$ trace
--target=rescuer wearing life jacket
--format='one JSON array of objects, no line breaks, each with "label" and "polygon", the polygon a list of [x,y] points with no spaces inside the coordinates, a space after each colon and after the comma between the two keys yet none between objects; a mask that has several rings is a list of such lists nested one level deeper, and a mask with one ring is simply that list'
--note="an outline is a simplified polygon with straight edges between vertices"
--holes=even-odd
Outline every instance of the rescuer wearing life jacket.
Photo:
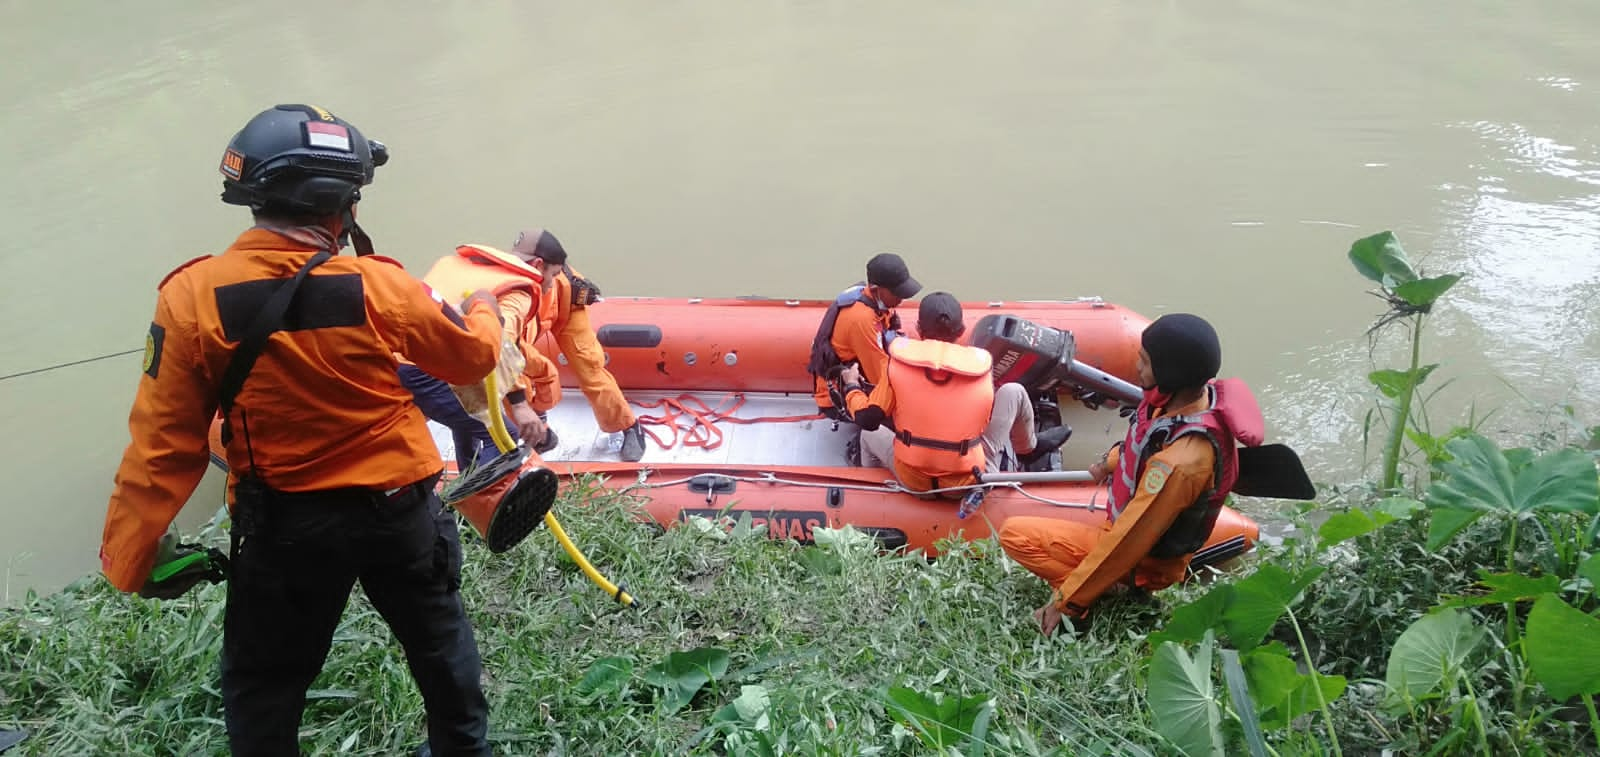
[{"label": "rescuer wearing life jacket", "polygon": [[866,281],[852,286],[837,296],[825,312],[815,335],[807,368],[815,383],[814,397],[820,413],[835,420],[849,420],[835,394],[840,390],[838,373],[846,365],[858,365],[866,390],[882,382],[888,359],[888,344],[900,335],[901,324],[895,309],[905,300],[912,298],[921,290],[921,284],[911,276],[906,264],[900,256],[892,253],[881,253],[868,260]]},{"label": "rescuer wearing life jacket", "polygon": [[960,302],[948,292],[934,292],[921,299],[917,324],[919,339],[901,338],[890,343],[884,380],[868,392],[860,383],[862,369],[851,366],[841,371],[847,405],[861,429],[863,466],[890,465],[903,485],[918,492],[976,484],[978,473],[1006,470],[1012,460],[1029,465],[1060,447],[1071,435],[1070,427],[1058,426],[1035,433],[1032,403],[1021,384],[1008,383],[996,388],[993,383],[990,352],[957,342],[966,331]]},{"label": "rescuer wearing life jacket", "polygon": [[[494,369],[501,336],[494,299],[487,291],[468,297],[465,316],[440,301],[393,261],[372,254],[371,241],[355,223],[355,205],[389,152],[347,122],[316,106],[280,105],[255,115],[228,143],[221,162],[224,203],[251,207],[256,223],[219,256],[203,256],[182,265],[161,282],[130,422],[131,438],[114,481],[100,554],[103,573],[120,591],[176,598],[203,577],[218,578],[216,566],[195,572],[192,547],[167,556],[163,533],[197,486],[208,464],[207,432],[220,407],[230,480],[231,553],[221,655],[221,693],[232,754],[298,754],[297,736],[308,687],[318,674],[356,580],[399,640],[426,707],[429,747],[437,754],[488,754],[480,657],[458,592],[460,557],[457,524],[433,493],[442,466],[427,424],[396,375],[395,351],[447,382],[471,385]],[[337,255],[348,239],[357,256]],[[545,508],[556,491],[552,473]]]},{"label": "rescuer wearing life jacket", "polygon": [[[495,295],[503,326],[499,384],[509,431],[516,440],[529,440],[535,452],[545,453],[559,444],[555,432],[546,425],[544,414],[559,395],[559,382],[554,369],[536,347],[544,274],[516,257],[489,246],[468,244],[437,260],[423,278],[423,282],[450,301],[464,292],[484,289]],[[402,382],[413,392],[415,402],[428,418],[451,429],[458,472],[487,465],[500,455],[485,420],[473,416],[487,412],[487,408],[465,408],[460,394],[476,394],[479,404],[486,404],[481,384],[452,390],[449,384],[402,360],[399,371]]]},{"label": "rescuer wearing life jacket", "polygon": [[1065,614],[1078,622],[1096,599],[1118,584],[1152,592],[1182,580],[1192,554],[1207,541],[1221,507],[1238,477],[1238,444],[1259,445],[1265,425],[1248,387],[1237,379],[1213,380],[1220,368],[1221,350],[1217,334],[1205,320],[1190,314],[1168,314],[1156,320],[1142,333],[1137,372],[1145,392],[1123,441],[1089,469],[1097,481],[1111,480],[1107,522],[1098,526],[1040,517],[1008,518],[999,534],[1004,552],[1053,587],[1052,599],[1033,614],[1042,632],[1052,634]]},{"label": "rescuer wearing life jacket", "polygon": [[[630,462],[640,461],[645,451],[644,434],[614,377],[605,367],[606,356],[589,319],[588,306],[600,301],[600,289],[569,265],[567,251],[551,233],[543,229],[531,229],[520,232],[512,247],[513,254],[544,275],[544,301],[541,307],[540,329],[552,333],[559,348],[576,375],[601,431],[608,433],[622,432],[621,459]],[[559,399],[559,383],[554,381],[556,368],[551,364],[548,368],[555,391],[549,407]]]}]

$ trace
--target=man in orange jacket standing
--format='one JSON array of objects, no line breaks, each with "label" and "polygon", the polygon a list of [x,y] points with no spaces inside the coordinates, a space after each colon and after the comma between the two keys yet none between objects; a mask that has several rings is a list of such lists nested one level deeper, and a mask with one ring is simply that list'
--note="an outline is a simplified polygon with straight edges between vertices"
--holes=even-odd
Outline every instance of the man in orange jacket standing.
[{"label": "man in orange jacket standing", "polygon": [[[224,202],[251,207],[255,221],[223,254],[192,259],[161,282],[130,425],[131,434],[108,506],[101,554],[102,572],[122,591],[167,598],[178,596],[200,579],[161,557],[163,534],[201,479],[207,464],[207,430],[220,407],[231,481],[232,543],[221,667],[221,688],[230,748],[235,755],[298,754],[297,736],[308,687],[320,671],[352,587],[357,580],[402,645],[427,711],[428,745],[435,754],[489,754],[479,653],[458,592],[460,551],[456,521],[433,494],[442,463],[424,419],[397,378],[395,352],[452,383],[471,385],[494,368],[501,339],[494,298],[486,291],[469,297],[464,316],[438,300],[395,262],[375,255],[354,216],[361,189],[388,158],[387,149],[321,107],[283,104],[257,114],[229,142],[221,162]],[[357,256],[337,255],[348,239]]]},{"label": "man in orange jacket standing", "polygon": [[529,229],[518,234],[511,252],[543,274],[545,293],[540,328],[553,334],[562,353],[577,375],[580,386],[603,433],[622,433],[621,460],[632,462],[640,460],[645,452],[644,436],[636,417],[614,378],[605,367],[605,354],[590,323],[587,308],[600,300],[600,289],[569,266],[567,251],[551,233],[543,229]]},{"label": "man in orange jacket standing", "polygon": [[1042,633],[1052,634],[1064,616],[1081,621],[1094,601],[1118,584],[1152,592],[1182,580],[1192,554],[1204,544],[1238,476],[1238,442],[1259,443],[1265,425],[1247,387],[1235,378],[1213,382],[1222,362],[1218,335],[1207,321],[1190,314],[1168,314],[1156,320],[1142,333],[1137,372],[1145,393],[1123,441],[1089,469],[1097,481],[1112,480],[1107,522],[1099,526],[1039,517],[1008,518],[999,534],[1005,552],[1052,587],[1052,599],[1033,613]]}]

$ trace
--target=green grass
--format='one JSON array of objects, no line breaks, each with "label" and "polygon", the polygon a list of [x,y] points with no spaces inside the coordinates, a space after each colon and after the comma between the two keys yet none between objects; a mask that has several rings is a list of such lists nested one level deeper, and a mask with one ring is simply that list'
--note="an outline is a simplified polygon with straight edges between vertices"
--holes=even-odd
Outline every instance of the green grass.
[{"label": "green grass", "polygon": [[[1160,607],[1107,600],[1089,637],[1040,637],[1029,614],[1047,598],[1044,584],[982,542],[931,562],[919,556],[881,556],[856,546],[802,548],[754,534],[733,536],[687,526],[661,533],[632,521],[628,505],[615,498],[599,497],[589,507],[560,505],[562,523],[596,566],[641,599],[637,610],[621,607],[590,583],[542,529],[512,552],[493,556],[467,529],[463,590],[482,651],[496,752],[508,754],[735,754],[764,737],[783,754],[913,754],[927,752],[885,703],[884,690],[899,685],[929,694],[993,697],[994,715],[983,738],[989,754],[1160,753],[1145,721],[1139,672],[1143,630],[1160,623]],[[225,753],[217,670],[224,588],[207,586],[177,601],[154,602],[121,595],[96,576],[0,613],[0,727],[25,727],[33,733],[21,753]],[[307,752],[399,753],[423,740],[423,710],[397,644],[358,590],[352,599],[303,721],[302,742]],[[729,669],[677,712],[665,707],[642,673],[671,652],[714,646],[730,653]],[[762,686],[769,695],[765,721],[708,727],[716,712],[739,696],[744,686]],[[597,659],[627,657],[636,672],[619,687],[582,696],[576,686]]]},{"label": "green grass", "polygon": [[[491,709],[491,740],[499,754],[911,755],[936,753],[921,737],[955,732],[961,754],[1020,755],[1172,754],[1153,731],[1144,699],[1147,634],[1164,624],[1173,607],[1208,590],[1197,583],[1167,590],[1156,603],[1103,599],[1087,636],[1040,637],[1030,615],[1047,597],[1043,583],[1003,556],[993,542],[954,543],[944,558],[882,554],[852,541],[808,547],[692,524],[665,532],[637,523],[630,503],[582,485],[568,490],[556,512],[595,565],[641,600],[638,608],[623,608],[589,582],[542,529],[509,553],[494,556],[465,528],[464,596],[476,629]],[[97,576],[0,612],[0,728],[24,727],[34,734],[16,750],[22,754],[222,754],[226,752],[216,672],[225,588],[208,585],[177,601],[155,602],[122,595]],[[1295,540],[1252,557],[1291,567],[1313,561],[1329,564],[1296,611],[1317,669],[1349,678],[1350,690],[1332,704],[1332,716],[1346,754],[1474,753],[1452,702],[1435,703],[1423,718],[1395,717],[1380,708],[1387,655],[1401,631],[1444,596],[1470,591],[1478,568],[1503,565],[1498,525],[1485,520],[1436,554],[1423,549],[1424,522],[1400,522],[1355,540],[1331,560]],[[314,684],[300,736],[307,753],[402,754],[423,741],[423,710],[400,651],[382,622],[357,590],[322,674]],[[1488,744],[1505,754],[1576,754],[1594,749],[1580,705],[1542,700],[1531,718],[1517,716],[1502,640],[1468,682],[1481,701]],[[680,708],[650,672],[674,653],[707,649],[725,651],[727,662]],[[1308,717],[1268,739],[1280,755],[1319,753],[1321,725]],[[919,720],[906,717],[904,688],[931,711],[960,701],[984,713]],[[1474,609],[1493,633],[1498,605]],[[626,672],[610,679],[590,671],[610,665]],[[1523,548],[1537,554],[1548,548],[1531,540]]]}]

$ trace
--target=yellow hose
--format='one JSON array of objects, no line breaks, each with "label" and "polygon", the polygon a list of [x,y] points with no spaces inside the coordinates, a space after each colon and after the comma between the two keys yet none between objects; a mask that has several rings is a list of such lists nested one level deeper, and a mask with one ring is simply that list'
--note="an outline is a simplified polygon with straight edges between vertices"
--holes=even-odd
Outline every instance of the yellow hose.
[{"label": "yellow hose", "polygon": [[[571,540],[551,511],[544,516],[544,522],[548,530],[553,534],[569,556],[592,582],[624,605],[634,606],[635,598],[614,584],[598,572]],[[485,386],[490,405],[489,414],[489,426],[492,437],[498,449],[503,453],[511,451],[515,445],[504,422],[503,413],[500,408],[496,372],[492,370],[485,379]]]}]

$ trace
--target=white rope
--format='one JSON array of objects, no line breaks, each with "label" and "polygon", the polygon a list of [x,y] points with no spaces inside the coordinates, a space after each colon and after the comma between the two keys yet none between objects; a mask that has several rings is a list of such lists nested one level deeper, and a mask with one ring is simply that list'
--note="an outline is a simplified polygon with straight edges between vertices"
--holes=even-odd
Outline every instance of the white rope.
[{"label": "white rope", "polygon": [[[1001,488],[1011,489],[1031,500],[1057,507],[1090,510],[1104,510],[1101,506],[1091,503],[1062,502],[1029,492],[1021,482],[1004,482],[982,483],[920,491],[909,489],[896,480],[888,479],[877,485],[810,482],[785,479],[772,472],[764,472],[759,476],[745,476],[719,473],[699,474],[716,476],[721,479],[744,482],[803,487],[875,492],[879,493],[920,495],[939,494],[949,492],[968,492],[980,489],[989,490]],[[690,483],[699,476],[692,476],[657,482],[647,481],[653,470],[649,468],[641,468],[636,482],[617,490],[624,495],[636,489],[664,488]]]}]

